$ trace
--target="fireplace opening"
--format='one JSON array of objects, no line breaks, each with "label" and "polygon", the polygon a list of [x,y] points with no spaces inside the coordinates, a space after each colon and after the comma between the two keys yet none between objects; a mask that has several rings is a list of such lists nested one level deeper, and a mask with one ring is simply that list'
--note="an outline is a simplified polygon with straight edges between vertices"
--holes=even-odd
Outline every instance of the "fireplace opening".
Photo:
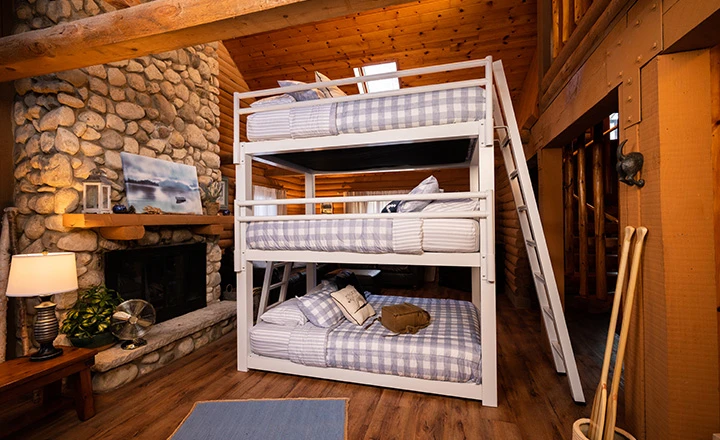
[{"label": "fireplace opening", "polygon": [[206,245],[202,243],[189,244],[110,251],[105,254],[105,282],[108,287],[117,291],[123,299],[142,299],[151,303],[156,309],[157,323],[206,307]]}]

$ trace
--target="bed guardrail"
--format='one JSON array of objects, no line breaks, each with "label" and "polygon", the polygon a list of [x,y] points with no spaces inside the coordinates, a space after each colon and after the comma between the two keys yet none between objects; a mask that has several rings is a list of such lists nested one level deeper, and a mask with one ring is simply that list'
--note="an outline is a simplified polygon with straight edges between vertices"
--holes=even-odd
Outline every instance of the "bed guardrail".
[{"label": "bed guardrail", "polygon": [[[235,201],[236,212],[235,223],[236,229],[244,231],[242,226],[254,222],[265,222],[295,220],[366,219],[415,219],[460,218],[475,219],[479,221],[481,241],[479,250],[481,265],[481,278],[489,282],[495,282],[494,251],[486,244],[494,242],[492,219],[492,203],[494,199],[494,194],[492,190],[483,191],[457,192],[426,194],[406,194],[305,198]],[[411,200],[454,200],[467,198],[478,199],[479,209],[472,211],[388,213],[362,213],[340,214],[310,214],[259,216],[244,214],[248,208],[256,206],[291,205],[311,205],[323,203],[339,203],[396,200],[404,201]],[[240,243],[240,253],[239,270],[246,270],[246,245],[243,233],[243,239]]]},{"label": "bed guardrail", "polygon": [[[363,82],[420,75],[483,67],[485,68],[485,79],[492,78],[492,57],[489,56],[482,59],[444,64],[435,66],[402,70],[387,73],[367,75],[363,75],[324,82],[316,82],[293,86],[279,87],[257,91],[241,92],[234,93],[238,100],[253,98],[257,98],[281,94],[309,90],[315,88],[326,88],[332,86],[351,85]],[[353,95],[368,98],[382,97],[380,93]],[[405,89],[415,92],[420,91],[420,87],[413,87]],[[250,111],[245,110],[244,113],[249,113],[258,110],[257,108]],[[243,112],[244,111],[238,107],[234,110]],[[332,102],[327,99],[322,102]]]}]

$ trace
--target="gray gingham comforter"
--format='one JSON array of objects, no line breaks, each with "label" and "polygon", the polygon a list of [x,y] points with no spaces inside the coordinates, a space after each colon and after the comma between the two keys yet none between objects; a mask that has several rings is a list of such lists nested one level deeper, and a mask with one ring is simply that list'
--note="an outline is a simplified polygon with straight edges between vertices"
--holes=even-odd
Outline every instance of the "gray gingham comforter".
[{"label": "gray gingham comforter", "polygon": [[[293,362],[316,366],[323,366],[434,380],[481,383],[481,353],[479,319],[476,309],[470,302],[431,298],[413,298],[379,295],[368,295],[368,301],[379,314],[383,306],[408,302],[419,306],[428,311],[431,317],[431,324],[414,335],[395,335],[377,322],[366,329],[345,320],[336,327],[322,330],[310,324],[297,328],[293,333],[297,333],[298,338],[291,338],[290,349]],[[292,343],[293,339],[302,341],[302,346],[315,348],[304,359],[297,344]],[[321,357],[321,346],[325,346],[324,363]]]}]

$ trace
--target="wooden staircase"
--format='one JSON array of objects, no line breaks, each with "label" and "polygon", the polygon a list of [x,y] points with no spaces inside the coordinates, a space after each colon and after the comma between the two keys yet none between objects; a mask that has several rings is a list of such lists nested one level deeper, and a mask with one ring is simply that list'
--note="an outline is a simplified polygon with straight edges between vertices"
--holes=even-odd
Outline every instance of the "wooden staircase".
[{"label": "wooden staircase", "polygon": [[586,131],[563,149],[565,242],[565,288],[570,304],[579,307],[587,307],[590,311],[601,312],[610,310],[618,268],[619,234],[617,175],[615,168],[617,140],[610,140],[611,127],[609,117]]}]

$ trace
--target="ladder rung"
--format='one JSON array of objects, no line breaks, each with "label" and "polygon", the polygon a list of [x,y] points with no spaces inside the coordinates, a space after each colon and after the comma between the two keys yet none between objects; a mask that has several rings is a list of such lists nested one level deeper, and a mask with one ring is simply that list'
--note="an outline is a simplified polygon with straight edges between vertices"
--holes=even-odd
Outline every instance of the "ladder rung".
[{"label": "ladder rung", "polygon": [[527,211],[528,208],[527,205],[519,205],[517,208],[518,211],[521,212]]},{"label": "ladder rung", "polygon": [[558,341],[554,340],[550,341],[550,342],[552,349],[556,352],[557,356],[564,360],[562,350]]},{"label": "ladder rung", "polygon": [[509,173],[509,177],[510,179],[514,179],[517,178],[518,174],[518,170],[516,169]]},{"label": "ladder rung", "polygon": [[544,308],[543,306],[543,311],[548,319],[549,319],[554,322],[554,316],[550,307],[551,306],[545,306]]},{"label": "ladder rung", "polygon": [[531,239],[527,239],[526,242],[527,245],[533,247],[537,247],[537,243],[533,240]]},{"label": "ladder rung", "polygon": [[545,278],[542,273],[538,272],[535,272],[534,275],[537,280],[543,284],[547,283],[546,282]]},{"label": "ladder rung", "polygon": [[510,136],[506,136],[501,142],[500,144],[501,148],[503,148],[507,146],[510,142]]},{"label": "ladder rung", "polygon": [[273,270],[275,268],[281,267],[289,263],[283,262],[276,262],[272,263],[272,265]]},{"label": "ladder rung", "polygon": [[274,289],[278,287],[280,287],[284,284],[281,280],[280,282],[273,284],[271,284],[269,288],[270,290]]}]

